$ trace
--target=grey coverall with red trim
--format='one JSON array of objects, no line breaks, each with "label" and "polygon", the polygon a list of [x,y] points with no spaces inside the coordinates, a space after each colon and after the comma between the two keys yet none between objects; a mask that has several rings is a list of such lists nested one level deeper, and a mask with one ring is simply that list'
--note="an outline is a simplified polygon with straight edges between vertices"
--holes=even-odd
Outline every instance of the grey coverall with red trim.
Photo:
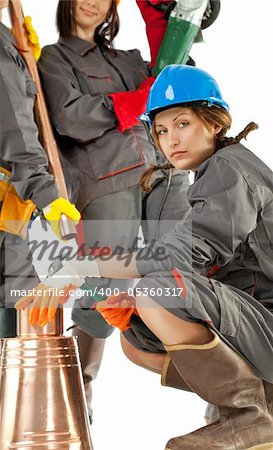
[{"label": "grey coverall with red trim", "polygon": [[[138,253],[137,258],[137,267],[143,277],[136,287],[135,295],[142,294],[150,296],[157,304],[186,321],[206,322],[212,326],[224,341],[239,352],[257,371],[261,377],[271,383],[273,382],[273,180],[273,173],[257,156],[240,144],[235,144],[219,150],[210,158],[200,165],[196,173],[194,182],[189,189],[188,196],[192,209],[185,222],[179,222],[173,231],[169,232],[162,238]],[[163,345],[147,328],[138,317],[133,316],[131,329],[124,333],[126,337],[136,347],[146,351],[159,352],[165,351]]]},{"label": "grey coverall with red trim", "polygon": [[[38,132],[34,121],[33,112],[34,100],[36,93],[36,87],[30,76],[25,64],[16,47],[16,43],[10,31],[0,21],[0,113],[1,117],[0,126],[0,166],[11,172],[11,181],[19,196],[24,200],[31,199],[35,205],[41,209],[59,197],[53,176],[47,172],[48,160],[45,152],[38,140]],[[10,289],[30,289],[37,285],[37,277],[30,260],[27,243],[21,239],[0,231],[0,307],[12,306],[21,296],[10,296]],[[3,271],[6,264],[6,273]]]},{"label": "grey coverall with red trim", "polygon": [[[76,37],[66,38],[61,37],[57,43],[44,48],[38,64],[50,114],[55,130],[61,154],[67,183],[70,188],[71,199],[81,211],[86,240],[92,247],[97,241],[101,247],[107,245],[113,247],[122,246],[125,251],[130,249],[137,235],[143,212],[143,195],[138,186],[141,174],[152,164],[163,163],[163,157],[157,153],[148,139],[143,125],[140,123],[122,133],[117,130],[118,123],[111,98],[107,94],[135,90],[150,74],[148,66],[143,60],[138,50],[125,51],[102,48],[92,43]],[[100,314],[90,308],[94,302],[89,294],[76,302],[72,315],[73,321],[90,336],[101,338],[107,337],[113,330],[104,320]],[[168,198],[177,198],[177,202],[165,202],[160,220],[176,221],[181,220],[188,213],[189,207],[186,194],[189,184],[187,172],[175,171],[172,178]],[[168,179],[161,173],[151,194],[145,197],[146,203],[145,209],[146,219],[156,220]],[[91,279],[87,280],[89,287],[110,294],[107,288],[125,290],[132,285],[132,280]],[[147,241],[154,233],[154,226],[144,228]],[[162,236],[164,226],[159,231]]]}]

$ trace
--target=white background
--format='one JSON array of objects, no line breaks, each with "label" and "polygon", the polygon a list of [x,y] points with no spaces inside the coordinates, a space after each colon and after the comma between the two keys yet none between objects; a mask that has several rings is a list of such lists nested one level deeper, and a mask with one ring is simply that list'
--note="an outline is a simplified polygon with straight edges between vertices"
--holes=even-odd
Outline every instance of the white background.
[{"label": "white background", "polygon": [[[272,111],[273,91],[272,87],[273,77],[272,59],[273,51],[272,21],[273,11],[272,0],[221,0],[221,12],[216,22],[208,29],[203,32],[205,43],[194,45],[191,54],[198,66],[210,72],[218,81],[225,99],[230,105],[233,118],[233,126],[230,134],[237,134],[252,120],[258,123],[260,128],[249,135],[247,146],[269,165],[273,169],[273,119]],[[163,450],[166,442],[170,437],[188,432],[204,424],[203,417],[205,403],[195,395],[168,388],[160,387],[159,376],[137,367],[125,359],[120,349],[118,332],[115,332],[108,340],[104,358],[99,377],[94,383],[94,399],[93,404],[95,419],[91,432],[96,450]],[[115,47],[125,49],[139,47],[144,58],[149,59],[144,26],[134,0],[121,0],[120,8],[121,28]],[[25,15],[31,15],[42,45],[55,42],[57,38],[55,27],[55,11],[58,0],[22,0]],[[66,310],[66,324],[69,325],[69,311]],[[3,19],[7,23],[6,14]]]}]

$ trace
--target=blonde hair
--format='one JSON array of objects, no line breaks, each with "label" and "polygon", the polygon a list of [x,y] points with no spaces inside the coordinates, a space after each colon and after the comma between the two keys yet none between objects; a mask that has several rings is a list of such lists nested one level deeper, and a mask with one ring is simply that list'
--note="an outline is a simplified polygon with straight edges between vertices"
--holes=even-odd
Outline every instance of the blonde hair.
[{"label": "blonde hair", "polygon": [[[210,132],[212,125],[217,125],[221,127],[220,131],[216,136],[215,152],[222,148],[238,143],[243,139],[245,139],[250,132],[258,128],[258,125],[254,122],[250,122],[236,137],[227,137],[226,134],[230,128],[232,123],[232,119],[230,113],[225,109],[213,106],[209,107],[203,106],[199,106],[190,108]],[[154,165],[148,168],[143,174],[140,180],[139,185],[143,191],[148,192],[151,190],[151,179],[154,172],[158,170],[169,170],[175,167],[170,162],[162,166]],[[153,121],[151,133],[156,148],[162,152],[159,144],[158,137],[155,131],[155,126]]]}]

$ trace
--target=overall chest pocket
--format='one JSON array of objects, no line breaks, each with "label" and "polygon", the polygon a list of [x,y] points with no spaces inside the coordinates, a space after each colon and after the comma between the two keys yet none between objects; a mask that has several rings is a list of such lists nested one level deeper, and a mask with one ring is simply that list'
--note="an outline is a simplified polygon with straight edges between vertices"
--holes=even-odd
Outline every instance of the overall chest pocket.
[{"label": "overall chest pocket", "polygon": [[107,95],[115,90],[114,85],[113,77],[107,72],[105,68],[97,67],[89,67],[76,70],[76,76],[78,80],[81,90],[83,94],[100,95]]},{"label": "overall chest pocket", "polygon": [[25,82],[25,86],[26,94],[28,97],[35,98],[35,97],[37,93],[37,89],[36,84],[32,79],[27,77]]}]

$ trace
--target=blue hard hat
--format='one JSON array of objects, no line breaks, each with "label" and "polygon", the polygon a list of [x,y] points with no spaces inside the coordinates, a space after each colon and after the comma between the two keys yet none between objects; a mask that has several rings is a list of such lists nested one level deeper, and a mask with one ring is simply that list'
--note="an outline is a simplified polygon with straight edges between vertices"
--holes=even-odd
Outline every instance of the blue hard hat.
[{"label": "blue hard hat", "polygon": [[217,106],[229,110],[228,104],[223,100],[221,92],[218,85],[212,76],[203,70],[193,66],[172,64],[165,67],[158,76],[151,88],[147,103],[147,110],[138,119],[151,125],[157,111],[178,105],[185,104],[189,104],[194,102],[210,106]]}]

